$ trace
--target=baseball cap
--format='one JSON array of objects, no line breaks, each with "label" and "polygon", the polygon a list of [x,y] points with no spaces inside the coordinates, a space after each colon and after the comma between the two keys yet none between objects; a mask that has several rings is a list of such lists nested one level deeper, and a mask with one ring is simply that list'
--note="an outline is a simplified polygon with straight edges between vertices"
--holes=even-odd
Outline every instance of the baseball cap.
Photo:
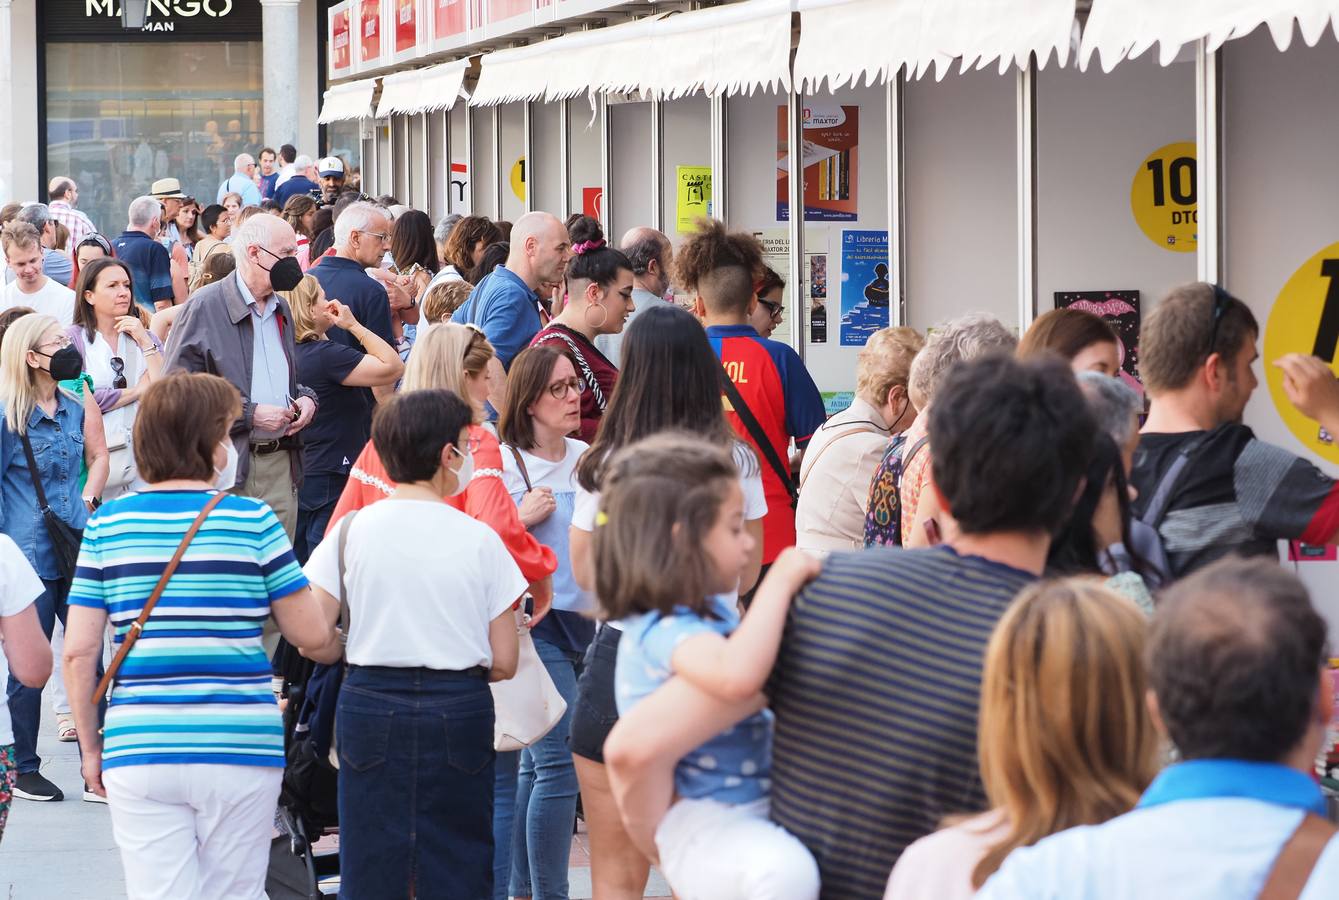
[{"label": "baseball cap", "polygon": [[339,159],[335,157],[327,157],[321,159],[317,164],[318,174],[322,177],[326,177],[345,174],[345,170],[343,162]]},{"label": "baseball cap", "polygon": [[182,191],[178,178],[162,178],[153,182],[149,194],[154,197],[160,199],[185,199],[186,195]]}]

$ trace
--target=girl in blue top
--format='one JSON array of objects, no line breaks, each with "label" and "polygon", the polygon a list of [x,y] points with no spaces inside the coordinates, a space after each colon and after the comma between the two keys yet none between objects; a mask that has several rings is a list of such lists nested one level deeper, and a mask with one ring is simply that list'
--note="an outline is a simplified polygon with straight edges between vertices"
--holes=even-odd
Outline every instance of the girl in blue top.
[{"label": "girl in blue top", "polygon": [[731,598],[755,542],[744,526],[743,495],[730,453],[688,436],[666,434],[643,440],[614,456],[602,485],[602,503],[594,538],[596,592],[610,619],[621,619],[623,634],[616,663],[615,694],[620,716],[675,676],[726,701],[753,701],[755,714],[705,742],[678,762],[674,775],[675,800],[654,828],[654,842],[643,849],[659,857],[661,870],[680,900],[739,898],[817,898],[819,874],[812,856],[796,838],[768,820],[772,721],[760,691],[774,662],[791,595],[818,571],[818,563],[796,550],[784,555],[758,593],[744,625]]}]

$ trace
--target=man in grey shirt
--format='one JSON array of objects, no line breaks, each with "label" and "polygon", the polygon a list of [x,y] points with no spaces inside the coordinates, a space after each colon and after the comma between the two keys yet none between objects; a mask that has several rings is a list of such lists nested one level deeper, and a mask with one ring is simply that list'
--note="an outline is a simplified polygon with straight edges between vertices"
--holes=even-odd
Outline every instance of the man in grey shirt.
[{"label": "man in grey shirt", "polygon": [[663,297],[670,287],[673,250],[669,237],[648,225],[631,228],[623,237],[619,247],[634,266],[634,287],[632,296],[636,310],[625,321],[623,333],[597,336],[595,342],[598,349],[612,362],[621,368],[621,351],[622,339],[634,317],[650,306],[667,302]]}]

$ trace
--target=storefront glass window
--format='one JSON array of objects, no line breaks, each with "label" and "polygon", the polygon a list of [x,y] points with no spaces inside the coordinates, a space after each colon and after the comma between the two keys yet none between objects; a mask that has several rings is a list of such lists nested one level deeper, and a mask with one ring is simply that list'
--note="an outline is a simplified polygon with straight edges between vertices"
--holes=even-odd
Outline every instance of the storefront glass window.
[{"label": "storefront glass window", "polygon": [[361,152],[362,142],[361,138],[363,123],[357,119],[334,122],[327,126],[326,138],[327,142],[327,155],[336,156],[344,162],[346,170],[346,186],[361,190]]},{"label": "storefront glass window", "polygon": [[172,43],[48,43],[46,48],[47,176],[70,175],[79,185],[79,206],[103,232],[113,235],[124,229],[128,205],[158,178],[177,177],[186,193],[197,198],[202,206],[214,202],[221,182],[232,173],[234,156],[242,152],[256,153],[262,145],[261,42],[176,42]]}]

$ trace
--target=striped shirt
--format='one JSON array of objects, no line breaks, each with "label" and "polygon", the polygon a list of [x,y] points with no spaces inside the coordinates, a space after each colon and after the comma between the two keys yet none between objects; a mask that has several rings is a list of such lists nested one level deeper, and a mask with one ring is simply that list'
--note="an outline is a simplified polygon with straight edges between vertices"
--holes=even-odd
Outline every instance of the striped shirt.
[{"label": "striped shirt", "polygon": [[985,644],[1009,602],[1035,575],[978,557],[961,555],[943,545],[926,549],[875,548],[830,556],[821,575],[794,600],[769,689],[775,724],[771,817],[803,842],[819,864],[824,900],[880,898],[892,868],[905,846],[938,828],[945,815],[983,811],[986,802],[978,771],[976,742],[978,701]]},{"label": "striped shirt", "polygon": [[[280,522],[268,506],[255,499],[227,495],[203,523],[116,677],[105,722],[104,768],[165,763],[231,764],[281,768],[284,762],[281,720],[270,686],[270,667],[260,637],[272,603],[308,585]],[[115,630],[114,642],[120,644],[191,523],[213,491],[154,491],[128,495],[109,502],[88,520],[68,602],[106,611]]]}]

